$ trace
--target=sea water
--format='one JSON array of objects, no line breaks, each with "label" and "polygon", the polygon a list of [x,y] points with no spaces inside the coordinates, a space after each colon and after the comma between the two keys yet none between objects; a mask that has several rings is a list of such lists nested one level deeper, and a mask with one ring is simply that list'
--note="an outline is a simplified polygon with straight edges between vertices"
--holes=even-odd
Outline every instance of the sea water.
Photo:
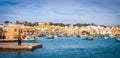
[{"label": "sea water", "polygon": [[43,48],[39,48],[32,51],[16,52],[12,51],[6,52],[0,52],[0,58],[120,58],[120,42],[116,42],[114,39],[108,38],[110,39],[105,39],[101,38],[92,40],[84,40],[79,38],[81,37],[61,37],[53,40],[47,39],[46,39],[43,37],[39,37],[39,39],[35,41],[22,41],[24,42],[31,43],[35,42],[33,43],[41,43],[43,46]]}]

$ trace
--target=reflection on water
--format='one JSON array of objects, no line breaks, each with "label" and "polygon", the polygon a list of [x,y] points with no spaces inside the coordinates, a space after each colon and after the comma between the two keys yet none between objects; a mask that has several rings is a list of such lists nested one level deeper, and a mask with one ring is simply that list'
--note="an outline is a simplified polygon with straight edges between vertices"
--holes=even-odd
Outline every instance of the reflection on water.
[{"label": "reflection on water", "polygon": [[17,52],[16,58],[22,58],[21,53],[22,52]]},{"label": "reflection on water", "polygon": [[40,48],[35,50],[31,52],[0,52],[0,58],[34,58],[32,57],[37,58],[114,58],[112,57],[116,58],[119,58],[120,57],[119,53],[120,51],[120,42],[117,42],[113,39],[105,39],[101,38],[92,40],[83,40],[78,37],[79,38],[75,37],[63,37],[53,40],[45,39],[41,37],[41,38],[38,39],[40,40],[32,41],[22,41],[25,42],[30,42],[41,43],[43,44],[43,48]]}]

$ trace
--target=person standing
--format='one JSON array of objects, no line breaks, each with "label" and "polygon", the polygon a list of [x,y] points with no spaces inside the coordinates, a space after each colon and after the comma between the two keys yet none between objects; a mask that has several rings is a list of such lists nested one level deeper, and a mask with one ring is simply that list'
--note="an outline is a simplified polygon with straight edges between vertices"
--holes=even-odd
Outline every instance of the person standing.
[{"label": "person standing", "polygon": [[19,28],[18,40],[18,45],[21,45],[21,30]]}]

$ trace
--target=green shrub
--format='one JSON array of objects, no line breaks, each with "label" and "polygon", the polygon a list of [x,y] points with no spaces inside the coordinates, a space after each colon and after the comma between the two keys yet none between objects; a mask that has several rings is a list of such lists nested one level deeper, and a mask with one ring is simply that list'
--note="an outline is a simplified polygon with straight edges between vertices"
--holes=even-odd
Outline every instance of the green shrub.
[{"label": "green shrub", "polygon": [[16,35],[15,34],[14,39],[17,39],[18,37],[18,35]]}]

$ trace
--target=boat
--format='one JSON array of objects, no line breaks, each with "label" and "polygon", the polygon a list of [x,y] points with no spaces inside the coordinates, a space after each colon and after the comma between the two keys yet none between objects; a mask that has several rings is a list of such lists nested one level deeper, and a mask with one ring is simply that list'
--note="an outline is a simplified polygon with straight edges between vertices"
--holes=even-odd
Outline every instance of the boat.
[{"label": "boat", "polygon": [[104,39],[109,39],[110,37],[110,35],[109,34],[105,34],[104,37]]},{"label": "boat", "polygon": [[120,42],[120,38],[115,38],[116,42]]},{"label": "boat", "polygon": [[54,37],[56,40],[58,36],[56,35],[54,35]]},{"label": "boat", "polygon": [[57,37],[63,37],[65,35],[61,34],[58,34]]},{"label": "boat", "polygon": [[118,34],[115,39],[117,42],[120,42],[120,36]]},{"label": "boat", "polygon": [[93,36],[91,35],[80,35],[80,38],[84,40],[93,40]]},{"label": "boat", "polygon": [[26,40],[30,39],[30,36],[26,36],[25,39],[22,40]]},{"label": "boat", "polygon": [[87,35],[80,35],[81,40],[82,39],[85,39]]},{"label": "boat", "polygon": [[46,37],[44,38],[49,39],[54,39],[55,38],[54,35],[46,35]]},{"label": "boat", "polygon": [[72,35],[75,37],[80,37],[80,35]]},{"label": "boat", "polygon": [[93,40],[93,36],[89,35],[85,38],[88,40]]},{"label": "boat", "polygon": [[104,39],[108,39],[110,37],[106,37],[105,35]]},{"label": "boat", "polygon": [[38,38],[34,35],[28,35],[25,37],[26,38],[21,40],[37,40]]},{"label": "boat", "polygon": [[45,34],[39,34],[38,37],[45,37],[47,35]]}]

